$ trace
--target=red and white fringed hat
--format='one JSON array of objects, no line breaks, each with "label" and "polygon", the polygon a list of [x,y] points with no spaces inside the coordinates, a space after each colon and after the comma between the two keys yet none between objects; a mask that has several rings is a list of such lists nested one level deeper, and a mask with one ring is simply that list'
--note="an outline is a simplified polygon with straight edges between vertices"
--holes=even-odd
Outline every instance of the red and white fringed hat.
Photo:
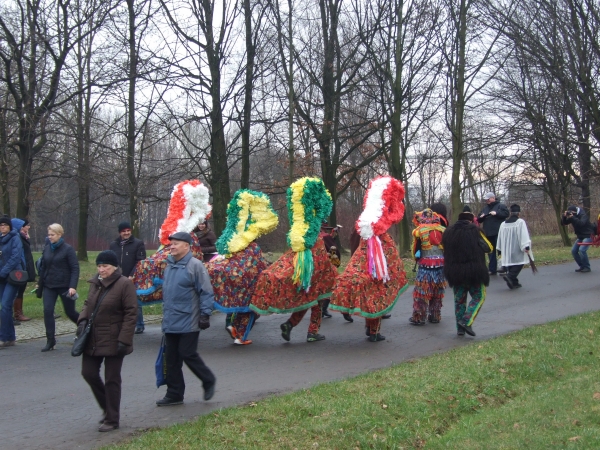
[{"label": "red and white fringed hat", "polygon": [[403,219],[405,208],[403,202],[405,191],[402,183],[398,180],[389,176],[382,176],[371,180],[366,194],[364,200],[364,209],[356,223],[356,228],[361,237],[366,240],[374,236],[378,236],[387,231],[390,226],[398,222]]},{"label": "red and white fringed hat", "polygon": [[212,207],[209,203],[209,192],[206,186],[202,184],[199,180],[187,180],[179,183],[174,187],[169,205],[167,216],[160,229],[159,234],[160,241],[164,246],[169,244],[168,237],[176,232],[192,232],[197,225],[205,220],[210,214]]}]

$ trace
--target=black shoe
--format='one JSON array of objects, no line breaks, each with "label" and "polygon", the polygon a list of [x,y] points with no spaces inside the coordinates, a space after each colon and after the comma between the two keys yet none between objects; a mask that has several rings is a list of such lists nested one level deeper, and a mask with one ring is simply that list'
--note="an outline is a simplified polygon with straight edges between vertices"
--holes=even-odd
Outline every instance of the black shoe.
[{"label": "black shoe", "polygon": [[53,315],[54,319],[57,319],[61,317],[61,315],[59,314],[55,314]]},{"label": "black shoe", "polygon": [[99,427],[98,431],[101,432],[109,432],[117,429],[120,427],[117,425],[103,424]]},{"label": "black shoe", "polygon": [[371,333],[370,335],[370,331],[369,327],[365,327],[365,333],[367,337],[370,337]]},{"label": "black shoe", "polygon": [[325,336],[321,335],[317,333],[307,333],[307,342],[314,342],[318,341],[325,340]]},{"label": "black shoe", "polygon": [[440,323],[440,320],[433,316],[434,315],[430,315],[432,314],[428,315],[428,322],[433,323],[431,324],[436,324]]},{"label": "black shoe", "polygon": [[383,319],[387,319],[391,318],[391,314],[386,314],[380,317]]},{"label": "black shoe", "polygon": [[586,267],[584,269],[583,267],[580,271],[580,273],[587,273],[591,272],[591,269]]},{"label": "black shoe", "polygon": [[380,334],[373,334],[369,336],[369,341],[371,342],[375,342],[382,341],[386,339],[385,336],[384,336]]},{"label": "black shoe", "polygon": [[211,399],[214,395],[216,382],[214,382],[209,386],[204,388],[204,400],[207,401]]},{"label": "black shoe", "polygon": [[355,322],[354,321],[351,315],[346,313],[345,314],[344,312],[343,317],[347,322],[351,323]]},{"label": "black shoe", "polygon": [[281,334],[283,339],[287,341],[290,341],[290,335],[293,327],[289,321],[286,321],[286,322],[280,325],[282,332]]},{"label": "black shoe", "polygon": [[140,334],[144,333],[144,328],[136,327],[134,333],[135,334]]},{"label": "black shoe", "polygon": [[53,350],[56,344],[56,339],[54,338],[48,338],[47,341],[46,346],[40,351],[43,352],[47,352]]},{"label": "black shoe", "polygon": [[465,330],[461,328],[457,329],[457,335],[460,336],[464,336],[465,334]]},{"label": "black shoe", "polygon": [[169,398],[165,396],[164,398],[156,401],[156,405],[159,406],[171,406],[183,404],[183,400],[177,400]]},{"label": "black shoe", "polygon": [[522,285],[518,283],[514,283],[516,284],[513,284],[513,288],[515,289],[523,287],[522,286]]},{"label": "black shoe", "polygon": [[14,326],[18,326],[21,325],[21,321],[17,320],[18,319],[13,319],[13,324]]},{"label": "black shoe", "polygon": [[503,267],[497,271],[497,273],[503,275],[507,274],[508,271],[507,270],[505,267]]},{"label": "black shoe", "polygon": [[503,278],[508,286],[511,290],[515,287],[512,281],[508,276],[503,276]]},{"label": "black shoe", "polygon": [[496,272],[489,271],[489,274],[491,275],[495,275],[498,273]]},{"label": "black shoe", "polygon": [[322,317],[325,318],[330,318],[333,316],[327,311],[329,310],[323,310],[322,313]]},{"label": "black shoe", "polygon": [[472,330],[471,326],[466,325],[466,323],[462,320],[458,322],[457,321],[458,326],[471,336],[476,336],[475,332]]},{"label": "black shoe", "polygon": [[425,323],[424,321],[420,321],[416,320],[412,317],[409,318],[409,323],[412,325],[417,326],[421,326],[425,325]]}]

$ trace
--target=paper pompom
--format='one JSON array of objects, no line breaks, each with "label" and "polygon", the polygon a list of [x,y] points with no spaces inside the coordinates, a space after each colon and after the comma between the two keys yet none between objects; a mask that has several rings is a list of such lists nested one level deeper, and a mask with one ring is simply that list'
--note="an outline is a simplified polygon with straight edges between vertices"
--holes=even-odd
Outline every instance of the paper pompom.
[{"label": "paper pompom", "polygon": [[278,226],[278,217],[276,213],[273,209],[269,198],[266,194],[250,190],[243,189],[237,191],[228,205],[227,212],[227,222],[226,227],[216,243],[217,251],[223,255],[229,255],[244,250],[253,241],[259,237],[272,231]]},{"label": "paper pompom", "polygon": [[206,220],[212,209],[209,203],[209,190],[198,180],[187,180],[177,184],[174,188],[169,205],[167,216],[161,227],[159,234],[160,241],[164,246],[169,244],[168,237],[174,233],[182,231],[190,233],[200,223]]},{"label": "paper pompom", "polygon": [[366,240],[374,236],[379,236],[388,230],[390,226],[400,221],[403,217],[405,208],[403,202],[405,191],[402,183],[398,180],[389,176],[384,176],[372,179],[364,199],[364,209],[356,223],[356,228],[361,237]]}]

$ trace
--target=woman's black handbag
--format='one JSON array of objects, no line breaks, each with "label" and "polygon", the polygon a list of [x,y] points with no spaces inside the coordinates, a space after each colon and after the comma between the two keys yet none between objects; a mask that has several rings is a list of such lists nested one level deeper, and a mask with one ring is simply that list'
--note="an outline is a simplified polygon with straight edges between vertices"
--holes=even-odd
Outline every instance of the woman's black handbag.
[{"label": "woman's black handbag", "polygon": [[99,299],[93,312],[89,319],[90,320],[80,322],[79,324],[77,333],[72,347],[71,354],[74,357],[80,356],[84,351],[90,336],[93,323],[96,315],[98,311],[100,305],[102,301],[110,289],[110,286],[102,295]]},{"label": "woman's black handbag", "polygon": [[15,269],[10,272],[8,276],[7,282],[11,285],[19,287],[27,285],[29,277],[28,272],[25,270]]}]

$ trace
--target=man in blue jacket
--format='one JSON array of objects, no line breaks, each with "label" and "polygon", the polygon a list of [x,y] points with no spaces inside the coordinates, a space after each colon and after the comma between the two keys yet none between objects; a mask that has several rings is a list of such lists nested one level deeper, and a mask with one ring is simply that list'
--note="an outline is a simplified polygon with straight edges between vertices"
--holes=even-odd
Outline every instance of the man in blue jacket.
[{"label": "man in blue jacket", "polygon": [[178,232],[169,237],[170,243],[170,252],[164,274],[163,291],[163,316],[162,329],[165,334],[166,341],[167,391],[164,398],[155,402],[159,406],[167,406],[183,404],[185,385],[182,370],[183,361],[202,382],[204,390],[204,399],[209,400],[214,395],[216,379],[213,373],[204,363],[197,352],[199,331],[209,328],[213,308],[214,296],[208,273],[202,262],[192,256],[190,249],[192,239],[190,233]]}]

